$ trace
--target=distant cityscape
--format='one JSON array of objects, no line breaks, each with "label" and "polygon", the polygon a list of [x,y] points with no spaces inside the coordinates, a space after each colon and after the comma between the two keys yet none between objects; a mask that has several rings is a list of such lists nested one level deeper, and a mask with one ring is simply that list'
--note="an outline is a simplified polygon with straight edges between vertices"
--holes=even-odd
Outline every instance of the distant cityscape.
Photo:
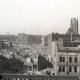
[{"label": "distant cityscape", "polygon": [[78,23],[78,19],[74,18],[71,18],[70,26],[68,30],[65,33],[65,34],[54,33],[46,35],[33,35],[22,33],[17,34],[19,35],[9,35],[11,34],[4,35],[0,35],[0,73],[3,74],[7,73],[8,74],[19,74],[36,75],[80,75],[80,34],[78,32],[78,27],[79,29]]}]

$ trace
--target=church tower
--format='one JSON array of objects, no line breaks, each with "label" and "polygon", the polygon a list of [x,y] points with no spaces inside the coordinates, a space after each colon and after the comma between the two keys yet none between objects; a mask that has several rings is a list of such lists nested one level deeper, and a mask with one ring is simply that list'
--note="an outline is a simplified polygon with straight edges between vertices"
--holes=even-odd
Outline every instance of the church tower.
[{"label": "church tower", "polygon": [[74,18],[73,18],[71,22],[71,26],[70,26],[72,30],[73,30],[75,34],[78,34],[78,19]]},{"label": "church tower", "polygon": [[77,34],[78,34],[78,17],[77,19],[75,18],[71,18],[70,27],[68,30],[66,34],[72,34],[70,33]]}]

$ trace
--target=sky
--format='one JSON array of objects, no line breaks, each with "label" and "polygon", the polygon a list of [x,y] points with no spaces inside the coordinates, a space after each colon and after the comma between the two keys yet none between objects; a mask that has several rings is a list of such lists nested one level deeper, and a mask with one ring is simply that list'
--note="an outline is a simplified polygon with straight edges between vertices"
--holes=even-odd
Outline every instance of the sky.
[{"label": "sky", "polygon": [[80,0],[0,0],[0,34],[5,34],[9,32],[11,34],[25,33],[28,34],[42,34],[40,35],[51,34],[53,32],[54,32],[57,33],[55,32],[62,33],[66,33],[66,32],[70,26],[70,22],[71,18],[76,17],[74,18],[78,18],[79,24],[79,34],[80,32]]}]

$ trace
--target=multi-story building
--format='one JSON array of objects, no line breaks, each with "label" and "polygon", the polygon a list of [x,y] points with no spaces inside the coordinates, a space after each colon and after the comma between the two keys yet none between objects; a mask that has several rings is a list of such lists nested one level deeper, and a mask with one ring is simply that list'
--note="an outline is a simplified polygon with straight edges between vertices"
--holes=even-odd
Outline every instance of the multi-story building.
[{"label": "multi-story building", "polygon": [[19,32],[18,37],[16,41],[17,44],[28,45],[29,45],[32,44],[30,45],[37,44],[41,44],[41,35],[32,35],[21,33],[20,34]]},{"label": "multi-story building", "polygon": [[[54,40],[52,43],[52,56],[54,68],[56,74],[63,75],[79,75],[80,73],[80,46],[74,47],[57,47],[59,46],[59,42]],[[75,40],[75,43],[79,45],[80,42],[77,43]]]},{"label": "multi-story building", "polygon": [[68,75],[79,75],[80,73],[80,49],[78,50],[74,48],[75,49],[71,48],[72,49],[68,48],[64,48],[66,49],[59,49],[57,53],[58,55],[58,74],[59,74],[63,75],[61,74]]},{"label": "multi-story building", "polygon": [[78,45],[79,44],[74,44],[74,40],[75,41],[80,39],[80,34],[73,34],[71,37],[71,34],[60,34],[56,33],[55,35],[53,32],[52,37],[52,41],[54,41],[54,40],[58,41],[58,47],[77,47]]},{"label": "multi-story building", "polygon": [[66,34],[61,34],[55,33],[57,34],[52,33],[52,51],[51,49],[52,53],[52,58],[55,72],[57,73],[55,74],[64,75],[75,75],[73,74],[78,75],[80,74],[80,45],[79,47],[80,43],[80,34],[78,34],[78,18],[77,21],[74,17],[72,20],[71,18],[71,25]]}]

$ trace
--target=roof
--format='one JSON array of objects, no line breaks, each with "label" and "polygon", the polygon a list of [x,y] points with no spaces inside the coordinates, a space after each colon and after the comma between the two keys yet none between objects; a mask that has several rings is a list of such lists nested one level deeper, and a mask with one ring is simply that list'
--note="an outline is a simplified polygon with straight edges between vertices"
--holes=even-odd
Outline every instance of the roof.
[{"label": "roof", "polygon": [[10,40],[10,38],[8,37],[0,37],[0,40]]},{"label": "roof", "polygon": [[0,40],[4,40],[15,41],[17,38],[17,36],[15,35],[0,35]]},{"label": "roof", "polygon": [[66,33],[67,34],[71,34],[71,31],[74,35],[75,34],[74,30],[70,27]]},{"label": "roof", "polygon": [[58,49],[58,52],[80,52],[80,48],[76,47],[71,47],[73,48],[66,48]]},{"label": "roof", "polygon": [[80,43],[80,39],[76,39],[78,40],[72,41],[72,43]]},{"label": "roof", "polygon": [[27,66],[33,66],[33,64],[32,63],[24,62],[24,65]]}]

